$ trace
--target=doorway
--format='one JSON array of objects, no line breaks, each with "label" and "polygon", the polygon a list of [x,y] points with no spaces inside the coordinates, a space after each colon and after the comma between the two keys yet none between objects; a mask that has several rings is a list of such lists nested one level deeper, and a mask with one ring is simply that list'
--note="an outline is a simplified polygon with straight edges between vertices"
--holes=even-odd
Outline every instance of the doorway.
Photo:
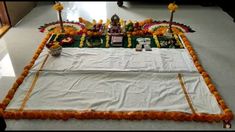
[{"label": "doorway", "polygon": [[7,9],[5,2],[6,1],[0,1],[0,37],[2,37],[8,30],[11,26],[8,14]]}]

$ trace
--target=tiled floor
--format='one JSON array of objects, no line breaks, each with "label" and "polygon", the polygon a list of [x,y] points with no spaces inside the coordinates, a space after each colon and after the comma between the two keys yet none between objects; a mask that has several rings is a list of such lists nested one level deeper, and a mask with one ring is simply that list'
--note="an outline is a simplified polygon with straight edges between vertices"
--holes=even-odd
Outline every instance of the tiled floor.
[{"label": "tiled floor", "polygon": [[[235,112],[235,106],[234,102],[235,92],[235,84],[233,83],[235,78],[235,42],[235,25],[231,17],[224,12],[218,7],[207,7],[184,5],[179,5],[179,9],[175,14],[174,21],[186,24],[192,27],[196,32],[187,34],[188,37],[196,51],[204,68],[208,71],[217,87],[219,92],[233,112]],[[0,40],[0,100],[2,100],[16,78],[21,73],[23,68],[30,60],[38,45],[44,36],[44,34],[39,32],[37,28],[45,23],[47,23],[58,20],[56,12],[52,9],[52,5],[46,4],[40,4],[35,8],[16,26],[11,28]],[[215,123],[211,124],[207,123],[187,122],[163,121],[155,120],[138,121],[92,120],[81,121],[72,119],[65,122],[64,121],[50,120],[7,120],[7,130],[25,130],[23,129],[32,130],[53,130],[57,129],[83,130],[87,129],[98,130],[106,129],[113,130],[128,130],[132,129],[147,130],[152,130],[169,129],[173,130],[184,129],[222,129],[222,123]],[[83,17],[90,20],[95,19],[104,19],[109,18],[115,13],[125,20],[143,20],[147,18],[152,18],[158,20],[168,20],[170,14],[167,9],[167,5],[141,4],[137,4],[125,2],[123,8],[118,7],[116,2],[64,2],[63,19],[78,21],[78,17]],[[231,125],[235,125],[234,120]]]}]

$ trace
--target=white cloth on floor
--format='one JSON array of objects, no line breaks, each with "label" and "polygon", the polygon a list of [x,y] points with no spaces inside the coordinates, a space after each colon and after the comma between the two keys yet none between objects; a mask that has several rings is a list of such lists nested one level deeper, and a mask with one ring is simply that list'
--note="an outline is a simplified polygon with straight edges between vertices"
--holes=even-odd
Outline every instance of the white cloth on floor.
[{"label": "white cloth on floor", "polygon": [[[54,72],[42,71],[29,100],[27,101],[25,109],[36,110],[89,110],[91,109],[99,111],[146,111],[150,110],[165,111],[177,111],[191,113],[191,111],[176,73],[161,73],[139,72],[93,72],[67,73],[63,71],[59,72]],[[210,93],[200,75],[198,74],[184,74],[183,77],[188,92],[191,97],[193,105],[197,112],[216,114],[221,113],[221,111],[214,96]],[[24,82],[21,85],[17,91],[15,96],[6,109],[10,109],[19,108],[26,93],[32,82],[35,72],[31,72]]]},{"label": "white cloth on floor", "polygon": [[[194,65],[191,58],[188,54],[185,49],[166,49],[152,48],[152,51],[148,51],[136,52],[135,49],[125,48],[63,48],[61,56],[57,57],[49,56],[45,66],[44,65],[43,70],[66,71],[73,71],[73,72],[81,70],[87,70],[118,71],[138,71],[159,72],[198,72]],[[48,53],[47,49],[44,49],[35,63],[32,70],[38,70],[42,61]]]},{"label": "white cloth on floor", "polygon": [[[151,51],[136,52],[135,49],[121,48],[64,48],[61,56],[57,57],[49,56],[41,72],[29,99],[26,104],[25,109],[36,110],[89,110],[91,109],[99,111],[146,111],[150,110],[163,111],[176,111],[192,113],[184,93],[178,77],[178,73],[182,73],[185,86],[193,106],[197,113],[202,113],[219,114],[222,112],[213,94],[211,94],[201,75],[199,74],[194,65],[191,58],[186,49],[161,49],[155,48]],[[19,109],[25,96],[32,84],[33,79],[37,71],[48,53],[47,49],[44,49],[35,63],[30,72],[18,89],[13,99],[7,107],[7,109]]]}]

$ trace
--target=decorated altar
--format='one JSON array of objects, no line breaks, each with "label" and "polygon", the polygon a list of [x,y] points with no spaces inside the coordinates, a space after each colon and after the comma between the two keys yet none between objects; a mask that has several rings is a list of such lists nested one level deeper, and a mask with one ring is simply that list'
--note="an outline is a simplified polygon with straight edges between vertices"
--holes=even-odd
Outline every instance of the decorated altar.
[{"label": "decorated altar", "polygon": [[[194,50],[186,36],[185,33],[194,31],[189,27],[175,22],[159,21],[148,19],[141,21],[126,21],[114,15],[113,19],[107,19],[105,24],[102,20],[91,22],[82,18],[78,18],[79,22],[66,22],[60,21],[60,25],[51,27],[46,31],[44,27],[39,30],[47,33],[28,65],[24,69],[22,73],[12,86],[1,105],[0,111],[4,118],[11,119],[60,119],[67,120],[71,118],[82,119],[114,119],[119,120],[123,119],[130,120],[156,119],[163,120],[215,122],[224,121],[227,126],[233,118],[233,114],[220,95],[207,72],[203,68]],[[169,5],[169,9],[174,12],[176,7],[173,5]],[[57,9],[61,11],[60,5],[57,5]]]}]

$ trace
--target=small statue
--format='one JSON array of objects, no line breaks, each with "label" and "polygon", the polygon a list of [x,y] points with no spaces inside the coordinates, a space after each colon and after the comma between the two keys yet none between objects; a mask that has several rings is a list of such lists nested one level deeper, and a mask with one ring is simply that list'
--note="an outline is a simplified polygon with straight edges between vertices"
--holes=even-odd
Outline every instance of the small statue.
[{"label": "small statue", "polygon": [[121,26],[119,21],[120,21],[119,15],[118,17],[115,13],[111,18],[111,26],[109,30],[109,33],[121,33]]},{"label": "small statue", "polygon": [[110,36],[111,36],[111,42],[112,46],[116,46],[120,47],[123,46],[122,43],[123,39],[123,35],[120,23],[120,20],[119,15],[118,17],[115,13],[111,18],[111,20],[110,27],[108,31]]}]

